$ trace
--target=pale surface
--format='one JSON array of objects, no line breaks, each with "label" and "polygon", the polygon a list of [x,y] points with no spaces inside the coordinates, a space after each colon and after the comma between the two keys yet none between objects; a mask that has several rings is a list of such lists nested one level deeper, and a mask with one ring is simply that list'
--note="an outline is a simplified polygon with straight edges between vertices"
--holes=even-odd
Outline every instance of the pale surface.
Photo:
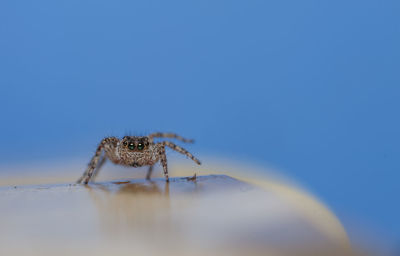
[{"label": "pale surface", "polygon": [[[140,179],[99,183],[88,186],[70,184],[60,185],[42,185],[0,188],[1,217],[0,222],[0,255],[201,255],[270,255],[337,255],[352,254],[345,233],[341,233],[342,228],[335,218],[326,213],[326,209],[311,198],[302,201],[312,201],[308,208],[311,213],[304,210],[286,195],[272,186],[256,185],[223,175],[198,176],[195,181],[188,178],[172,178],[169,184],[162,178],[156,178],[151,182]],[[319,223],[328,223],[329,230]]]}]

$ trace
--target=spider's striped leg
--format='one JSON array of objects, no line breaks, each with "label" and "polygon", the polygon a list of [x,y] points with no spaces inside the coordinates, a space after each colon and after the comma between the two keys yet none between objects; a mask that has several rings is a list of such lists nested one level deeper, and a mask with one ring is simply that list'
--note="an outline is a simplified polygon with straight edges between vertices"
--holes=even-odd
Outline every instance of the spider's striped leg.
[{"label": "spider's striped leg", "polygon": [[180,153],[185,155],[191,159],[199,165],[202,163],[189,152],[185,149],[179,146],[178,146],[171,142],[167,141],[164,141],[160,144],[167,146],[176,151]]},{"label": "spider's striped leg", "polygon": [[92,180],[94,180],[97,176],[100,170],[105,163],[107,159],[108,158],[104,155],[106,154],[103,154],[100,159],[98,164],[94,171],[92,176]]},{"label": "spider's striped leg", "polygon": [[[101,155],[102,152],[105,146],[113,145],[117,143],[118,139],[113,137],[109,137],[102,140],[97,149],[94,155],[89,163],[87,168],[82,177],[78,179],[77,183],[82,183],[86,184],[89,182],[93,175],[93,173],[98,165]],[[97,172],[99,171],[98,169]]]},{"label": "spider's striped leg", "polygon": [[103,143],[101,143],[98,147],[95,154],[90,161],[86,170],[82,176],[78,179],[77,183],[82,183],[87,184],[91,178],[97,166],[100,159],[103,148]]},{"label": "spider's striped leg", "polygon": [[146,180],[150,180],[153,169],[153,165],[150,165],[146,175]]},{"label": "spider's striped leg", "polygon": [[160,161],[163,168],[165,179],[166,177],[166,182],[169,182],[169,177],[168,173],[167,160],[165,151],[165,147],[162,143],[158,143],[159,147],[160,145],[159,149],[158,154],[159,152]]},{"label": "spider's striped leg", "polygon": [[187,139],[180,136],[176,134],[172,133],[166,133],[156,132],[158,133],[153,133],[147,136],[152,140],[154,138],[171,138],[176,139],[182,141],[186,143],[192,143],[195,141],[192,139]]}]

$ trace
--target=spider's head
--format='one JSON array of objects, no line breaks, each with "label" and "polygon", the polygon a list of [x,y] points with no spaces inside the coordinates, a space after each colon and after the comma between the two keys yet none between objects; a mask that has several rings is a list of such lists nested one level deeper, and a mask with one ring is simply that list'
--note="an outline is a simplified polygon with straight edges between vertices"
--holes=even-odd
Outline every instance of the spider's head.
[{"label": "spider's head", "polygon": [[146,150],[150,144],[149,139],[147,136],[140,137],[134,136],[126,136],[121,140],[121,144],[124,150],[125,149],[127,151],[136,152],[140,152]]}]

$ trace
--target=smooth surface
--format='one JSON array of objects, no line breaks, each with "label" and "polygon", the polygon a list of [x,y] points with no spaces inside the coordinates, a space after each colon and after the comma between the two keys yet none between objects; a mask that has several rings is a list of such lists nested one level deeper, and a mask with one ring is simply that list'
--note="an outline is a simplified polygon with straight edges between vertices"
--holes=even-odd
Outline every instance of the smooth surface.
[{"label": "smooth surface", "polygon": [[[0,187],[0,202],[2,206],[0,222],[0,253],[6,255],[108,255],[112,254],[125,255],[139,254],[144,255],[259,255],[321,255],[356,255],[351,250],[345,233],[333,231],[343,229],[333,216],[322,213],[327,210],[314,199],[314,211],[320,212],[325,222],[338,225],[326,233],[316,221],[311,220],[292,202],[271,186],[260,186],[245,182],[223,175],[209,175],[209,176],[173,178],[169,184],[159,178],[152,181],[138,180],[125,180],[92,184],[88,186],[70,184],[9,187]],[[297,190],[298,194],[305,193]]]}]

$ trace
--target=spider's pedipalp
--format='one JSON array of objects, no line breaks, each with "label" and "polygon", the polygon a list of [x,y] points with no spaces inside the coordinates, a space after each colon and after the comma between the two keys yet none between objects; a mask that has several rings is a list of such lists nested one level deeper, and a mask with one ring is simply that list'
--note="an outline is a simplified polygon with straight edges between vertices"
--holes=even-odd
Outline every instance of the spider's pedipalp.
[{"label": "spider's pedipalp", "polygon": [[171,142],[167,141],[162,141],[164,142],[160,142],[160,144],[167,146],[176,151],[187,156],[199,165],[202,163],[189,152],[185,149]]},{"label": "spider's pedipalp", "polygon": [[176,134],[172,133],[165,133],[157,132],[149,135],[147,136],[152,140],[154,138],[171,138],[179,140],[186,143],[194,143],[194,140],[192,139],[187,139],[180,136]]}]

